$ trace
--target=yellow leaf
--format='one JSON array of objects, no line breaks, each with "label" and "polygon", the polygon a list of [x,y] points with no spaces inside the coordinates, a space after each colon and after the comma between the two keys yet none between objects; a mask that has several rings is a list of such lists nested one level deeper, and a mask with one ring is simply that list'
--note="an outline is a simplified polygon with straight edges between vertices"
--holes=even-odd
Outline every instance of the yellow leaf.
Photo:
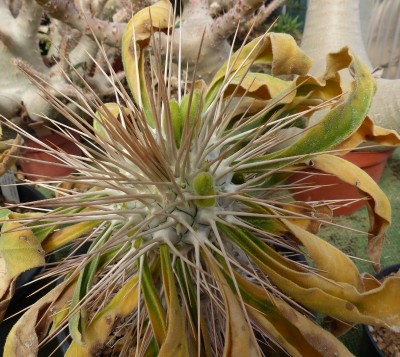
[{"label": "yellow leaf", "polygon": [[351,355],[342,343],[331,334],[318,325],[302,312],[297,311],[283,300],[277,297],[270,292],[235,273],[235,278],[244,296],[247,308],[251,317],[255,320],[256,324],[268,334],[288,352],[292,356],[346,356]]},{"label": "yellow leaf", "polygon": [[4,260],[0,255],[0,322],[2,321],[7,308],[12,297],[15,291],[15,284],[16,278],[10,278],[7,273],[7,268]]},{"label": "yellow leaf", "polygon": [[224,300],[224,311],[226,315],[225,337],[223,357],[227,357],[246,356],[251,357],[256,356],[260,356],[259,348],[252,330],[249,328],[249,324],[245,317],[242,305],[240,303],[234,293],[231,289],[224,276],[217,264],[214,258],[205,252],[204,256],[207,260],[212,271],[216,279]]},{"label": "yellow leaf", "polygon": [[0,257],[4,260],[8,277],[12,278],[16,277],[23,272],[34,267],[43,266],[45,263],[45,252],[42,248],[41,245],[30,229],[28,229],[19,223],[12,221],[6,221],[3,225],[1,230],[0,247]]},{"label": "yellow leaf", "polygon": [[15,139],[11,141],[7,141],[4,147],[5,151],[1,150],[2,151],[0,155],[0,176],[4,174],[10,167],[14,165],[19,155],[20,145],[22,145],[22,138],[18,134]]},{"label": "yellow leaf", "polygon": [[[241,78],[253,64],[270,64],[273,76],[294,74],[305,75],[311,66],[311,60],[297,45],[293,38],[287,34],[275,33],[268,33],[255,39],[236,52],[220,69],[214,77],[208,89],[206,96],[206,107],[210,104],[217,94],[222,83],[228,83],[234,78]],[[274,90],[272,85],[270,90]],[[241,72],[242,76],[237,75]]]},{"label": "yellow leaf", "polygon": [[295,224],[300,227],[312,233],[318,233],[323,220],[324,221],[327,222],[331,221],[332,217],[332,209],[328,205],[324,205],[312,206],[305,202],[299,201],[295,201],[284,205],[283,204],[281,208],[293,213],[293,218],[289,221]]},{"label": "yellow leaf", "polygon": [[121,114],[123,115],[128,113],[127,108],[119,104],[115,103],[106,103],[101,106],[96,112],[96,120],[93,121],[93,128],[96,136],[101,140],[110,139],[108,132],[110,131],[110,128],[116,125],[116,122],[119,122],[119,115]]},{"label": "yellow leaf", "polygon": [[4,356],[11,357],[36,357],[38,353],[38,345],[43,338],[46,335],[54,313],[64,306],[65,302],[69,300],[72,294],[73,285],[60,284],[35,303],[25,312],[13,327],[8,336],[4,348]]},{"label": "yellow leaf", "polygon": [[294,236],[306,249],[306,253],[315,263],[320,275],[321,275],[336,282],[346,283],[351,285],[361,292],[364,289],[362,281],[356,266],[350,258],[338,249],[322,239],[286,219],[282,219],[282,221],[288,229]]},{"label": "yellow leaf", "polygon": [[188,340],[186,335],[186,331],[183,318],[183,311],[179,303],[179,299],[177,294],[174,275],[169,254],[169,250],[167,246],[162,246],[160,249],[160,253],[162,269],[162,275],[167,305],[168,316],[167,333],[164,341],[160,348],[159,355],[161,357],[185,357],[189,355],[188,350]]},{"label": "yellow leaf", "polygon": [[354,186],[359,190],[361,194],[368,197],[367,205],[371,224],[368,239],[368,254],[374,265],[375,270],[379,271],[380,265],[379,264],[382,246],[386,230],[390,224],[391,220],[391,208],[389,200],[379,186],[370,176],[357,166],[339,157],[327,154],[323,154],[312,159],[313,164],[315,169],[334,175],[343,181]]},{"label": "yellow leaf", "polygon": [[97,354],[95,353],[102,349],[114,327],[116,321],[127,316],[137,307],[139,294],[138,293],[138,276],[134,276],[124,284],[124,285],[112,299],[103,310],[102,310],[95,316],[87,327],[83,337],[85,344],[81,345],[72,340],[72,342],[65,355],[67,357],[90,357]]},{"label": "yellow leaf", "polygon": [[154,120],[151,111],[150,96],[147,89],[145,72],[144,67],[144,49],[149,45],[151,36],[157,31],[166,31],[174,26],[173,17],[173,11],[171,3],[166,0],[161,0],[153,5],[145,8],[136,13],[127,25],[122,40],[122,58],[128,84],[136,103],[142,108],[150,125],[154,126]]},{"label": "yellow leaf", "polygon": [[228,96],[233,94],[237,97],[245,96],[263,100],[264,101],[274,98],[283,93],[285,93],[285,95],[279,103],[290,103],[294,98],[296,93],[293,87],[292,82],[283,80],[264,73],[256,73],[248,72],[247,74],[240,71],[229,83],[226,90],[224,91],[224,95]]},{"label": "yellow leaf", "polygon": [[380,127],[374,124],[374,122],[367,116],[364,120],[362,124],[355,133],[354,133],[346,140],[339,145],[336,149],[341,149],[339,150],[347,149],[351,150],[358,146],[362,143],[366,141],[373,142],[380,145],[387,146],[400,146],[400,136],[396,131]]},{"label": "yellow leaf", "polygon": [[50,252],[78,238],[100,224],[102,221],[84,221],[86,222],[81,222],[61,229],[55,232],[45,239],[42,244],[43,248],[46,252]]},{"label": "yellow leaf", "polygon": [[[396,301],[396,291],[400,291],[400,277],[390,277],[381,286],[365,291],[361,278],[356,276],[356,269],[354,265],[346,255],[314,235],[289,222],[281,220],[289,229],[310,251],[305,253],[316,260],[317,270],[313,270],[295,263],[284,257],[243,228],[219,225],[222,231],[249,256],[277,287],[297,302],[315,311],[321,312],[341,320],[357,323],[372,324],[388,327],[400,331],[400,305]],[[382,307],[375,309],[379,301]]]}]

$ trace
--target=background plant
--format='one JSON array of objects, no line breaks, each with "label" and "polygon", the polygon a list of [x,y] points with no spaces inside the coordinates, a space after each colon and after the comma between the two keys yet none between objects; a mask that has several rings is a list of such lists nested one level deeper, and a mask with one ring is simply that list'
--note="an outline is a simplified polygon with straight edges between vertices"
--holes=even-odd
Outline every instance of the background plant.
[{"label": "background plant", "polygon": [[[90,85],[101,99],[112,93],[108,79],[101,74],[100,68],[107,70],[104,60],[93,37],[106,44],[107,57],[112,64],[119,55],[119,48],[122,34],[131,14],[149,5],[153,1],[91,1],[69,0],[65,1],[43,0],[30,0],[14,1],[0,0],[0,7],[0,73],[2,80],[0,91],[0,114],[13,119],[19,126],[27,121],[41,121],[41,115],[49,115],[53,117],[57,114],[23,72],[39,75],[46,80],[48,92],[61,98],[61,92],[70,96],[80,96],[71,86],[71,81],[80,86],[80,78],[75,73],[76,69]],[[193,56],[201,41],[204,30],[203,53],[198,62],[197,74],[210,77],[211,73],[229,56],[229,46],[226,39],[234,33],[238,23],[245,23],[257,10],[266,17],[271,13],[271,7],[264,10],[262,0],[252,1],[231,2],[215,1],[209,4],[207,0],[192,0],[182,2],[183,10],[180,22],[183,34],[183,59],[192,66],[196,58]],[[227,12],[219,15],[212,15],[212,9],[216,6],[222,6]],[[178,42],[176,38],[174,49],[176,56],[179,51]],[[273,2],[273,9],[282,4],[282,0]],[[39,47],[47,47],[45,54]]]},{"label": "background plant", "polygon": [[[366,67],[346,48],[329,56],[326,74],[318,78],[309,75],[310,60],[289,35],[269,33],[255,39],[230,56],[209,83],[179,80],[176,97],[172,97],[170,58],[162,62],[157,41],[151,40],[154,31],[172,31],[172,8],[166,0],[136,13],[126,29],[122,42],[122,56],[132,99],[114,74],[115,103],[104,103],[93,93],[76,105],[92,119],[93,125],[49,92],[49,100],[73,126],[58,124],[58,129],[68,137],[68,131],[78,130],[86,140],[80,144],[84,158],[72,157],[46,146],[42,147],[77,168],[79,174],[66,180],[86,183],[92,188],[83,193],[61,192],[62,197],[35,205],[56,207],[48,213],[9,214],[2,227],[0,242],[0,282],[1,312],[5,309],[14,291],[16,276],[31,267],[45,265],[45,258],[68,246],[75,252],[82,245],[90,245],[85,254],[72,254],[49,265],[44,275],[65,279],[25,312],[10,333],[5,348],[6,356],[34,356],[44,342],[67,326],[72,340],[66,356],[91,356],[100,354],[113,332],[119,329],[125,331],[120,341],[112,346],[115,354],[161,355],[254,356],[265,354],[269,338],[293,356],[351,355],[338,340],[308,317],[305,308],[331,316],[336,321],[333,330],[336,334],[353,323],[367,323],[400,329],[399,308],[396,302],[400,279],[392,276],[382,283],[367,275],[360,275],[351,259],[316,235],[320,224],[330,218],[327,206],[288,201],[283,180],[292,172],[311,163],[317,168],[353,183],[368,199],[370,219],[369,254],[377,270],[385,231],[390,222],[390,205],[384,194],[368,175],[329,151],[348,150],[364,139],[360,133],[369,122],[365,117],[376,86]],[[294,143],[277,150],[277,145],[288,138],[281,136],[281,129],[323,108],[330,108],[319,124],[302,132]],[[337,72],[346,68],[354,78],[352,92],[342,93]],[[312,268],[292,260],[281,251],[281,246],[293,253],[303,250],[313,264]],[[147,47],[151,45],[156,62],[146,61]],[[33,76],[32,80],[46,90],[41,76]],[[255,71],[262,66],[270,67],[270,74]],[[385,140],[389,141],[392,133],[387,132]]]}]

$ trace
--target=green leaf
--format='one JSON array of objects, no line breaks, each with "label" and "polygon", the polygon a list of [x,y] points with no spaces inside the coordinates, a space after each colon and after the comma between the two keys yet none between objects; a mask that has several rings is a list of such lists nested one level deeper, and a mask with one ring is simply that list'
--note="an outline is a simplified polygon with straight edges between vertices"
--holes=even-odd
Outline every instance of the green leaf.
[{"label": "green leaf", "polygon": [[[198,313],[197,298],[194,285],[187,266],[181,259],[177,259],[176,268],[176,272],[183,298],[186,305],[189,311],[188,317],[190,318],[193,329],[189,329],[192,331],[192,336],[197,342],[198,336],[197,332],[198,322]],[[200,325],[202,340],[201,347],[200,356],[204,356],[211,357],[212,355],[211,347],[211,343],[206,323],[204,319],[204,314],[200,309]]]},{"label": "green leaf", "polygon": [[181,116],[183,123],[183,128],[187,127],[188,128],[194,128],[198,127],[197,124],[197,119],[201,120],[202,100],[203,99],[201,90],[195,89],[183,98],[180,104],[180,108]]},{"label": "green leaf", "polygon": [[[87,325],[87,315],[85,306],[80,306],[84,300],[86,295],[90,293],[96,274],[101,269],[101,262],[105,255],[109,254],[108,250],[107,252],[101,254],[99,253],[94,255],[90,261],[88,261],[80,273],[76,285],[69,309],[71,311],[78,310],[69,319],[69,329],[71,336],[78,344],[82,344],[85,342],[83,338]],[[103,227],[103,230],[90,245],[88,252],[92,252],[96,249],[97,250],[105,244],[110,235],[110,225]]]},{"label": "green leaf", "polygon": [[182,136],[182,132],[184,124],[183,119],[181,113],[180,107],[178,103],[175,99],[173,99],[169,101],[170,116],[171,115],[172,128],[173,130],[175,143],[178,148],[180,147],[181,138]]},{"label": "green leaf", "polygon": [[0,219],[4,219],[5,218],[11,213],[12,213],[12,211],[8,209],[7,209],[3,208],[5,209],[0,209]]},{"label": "green leaf", "polygon": [[161,346],[166,336],[167,331],[166,322],[166,314],[161,301],[160,297],[154,283],[152,275],[146,258],[143,260],[142,281],[142,288],[144,300],[146,305],[148,314],[154,335],[158,346]]}]

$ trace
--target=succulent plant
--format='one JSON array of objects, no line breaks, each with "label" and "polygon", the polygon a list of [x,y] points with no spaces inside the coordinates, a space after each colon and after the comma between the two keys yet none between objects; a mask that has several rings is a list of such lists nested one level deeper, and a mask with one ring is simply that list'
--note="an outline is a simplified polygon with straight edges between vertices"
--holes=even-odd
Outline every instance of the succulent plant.
[{"label": "succulent plant", "polygon": [[[50,277],[58,283],[26,311],[12,329],[5,345],[5,356],[36,356],[39,348],[65,328],[71,337],[66,356],[100,356],[107,348],[109,355],[168,356],[262,356],[274,345],[294,356],[346,356],[351,354],[333,334],[357,322],[400,329],[400,307],[397,303],[400,279],[391,276],[382,283],[358,271],[349,257],[317,236],[318,226],[329,219],[327,205],[291,201],[287,194],[284,179],[293,172],[309,164],[353,183],[368,200],[371,228],[369,236],[369,254],[377,269],[385,231],[390,222],[390,203],[376,183],[359,169],[335,155],[363,139],[365,128],[372,124],[365,119],[376,86],[365,66],[346,48],[328,57],[327,71],[321,79],[308,75],[310,60],[289,35],[268,33],[252,41],[230,56],[209,84],[180,79],[175,97],[170,83],[169,56],[162,60],[153,32],[164,31],[172,38],[172,10],[168,1],[163,0],[136,13],[126,28],[122,43],[124,69],[133,99],[118,80],[114,81],[115,103],[103,103],[93,94],[76,103],[94,122],[83,119],[56,97],[49,95],[49,100],[70,122],[71,126],[58,124],[59,131],[74,140],[70,132],[81,132],[83,157],[71,156],[44,145],[43,149],[61,158],[65,164],[76,168],[77,174],[64,180],[88,184],[89,190],[79,193],[58,189],[58,198],[35,203],[36,207],[54,207],[47,212],[9,214],[2,226],[0,242],[0,313],[4,312],[15,289],[15,281],[19,274],[33,267],[45,265],[44,277]],[[327,112],[318,125],[306,129],[291,143],[279,149],[286,139],[280,130],[305,120],[314,112],[327,108]],[[354,78],[352,91],[341,93],[338,71],[347,68]],[[334,321],[332,333],[319,326],[310,314],[310,310],[330,316]],[[304,252],[311,265],[291,259],[291,255]],[[151,46],[156,61],[145,61]],[[32,78],[41,87],[41,77]]]}]

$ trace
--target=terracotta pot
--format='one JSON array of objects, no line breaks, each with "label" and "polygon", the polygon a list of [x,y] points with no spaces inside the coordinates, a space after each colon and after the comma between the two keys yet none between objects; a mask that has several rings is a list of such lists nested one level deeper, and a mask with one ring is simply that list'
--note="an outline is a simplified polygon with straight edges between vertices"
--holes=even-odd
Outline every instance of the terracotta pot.
[{"label": "terracotta pot", "polygon": [[[289,183],[308,186],[319,185],[324,187],[319,187],[303,192],[305,188],[301,189],[292,188],[291,190],[296,200],[303,201],[311,201],[340,200],[334,204],[337,208],[333,210],[334,215],[343,215],[352,213],[365,206],[365,202],[361,200],[350,204],[348,200],[356,200],[361,198],[356,188],[340,180],[334,176],[319,171],[314,169],[307,169],[302,172],[296,173],[289,178]],[[393,153],[395,149],[390,148],[389,150],[368,152],[357,151],[351,152],[343,156],[343,158],[360,167],[366,172],[377,182],[378,182],[383,172],[386,163],[388,159]]]},{"label": "terracotta pot", "polygon": [[[62,161],[45,152],[39,150],[44,148],[39,144],[31,140],[27,140],[25,143],[25,147],[21,153],[23,159],[19,160],[19,164],[26,177],[31,180],[49,180],[54,178],[67,176],[75,171],[73,168],[60,166],[56,164],[63,164]],[[81,155],[81,149],[75,143],[59,134],[55,133],[39,139],[53,148],[54,148],[72,155]],[[76,133],[72,133],[75,139],[79,140],[80,136]]]}]

